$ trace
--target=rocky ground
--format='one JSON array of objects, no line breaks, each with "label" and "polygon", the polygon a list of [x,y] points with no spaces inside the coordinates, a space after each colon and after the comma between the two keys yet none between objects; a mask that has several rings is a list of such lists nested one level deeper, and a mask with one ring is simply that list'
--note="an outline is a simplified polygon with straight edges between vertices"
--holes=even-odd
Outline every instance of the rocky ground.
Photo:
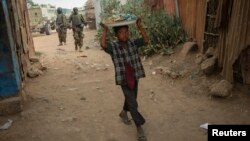
[{"label": "rocky ground", "polygon": [[[40,36],[34,37],[35,49],[43,67],[35,78],[28,78],[25,84],[26,101],[24,103],[22,112],[15,115],[0,117],[0,125],[4,124],[8,119],[14,120],[11,126],[8,130],[0,130],[0,141],[53,141],[57,140],[64,141],[136,141],[136,128],[132,125],[124,125],[119,118],[118,115],[121,110],[124,98],[121,91],[120,87],[115,85],[114,76],[114,71],[110,56],[100,49],[99,44],[94,41],[95,30],[91,30],[85,29],[84,48],[84,52],[76,52],[74,49],[74,42],[72,36],[72,32],[68,30],[67,41],[67,45],[61,46],[57,46],[58,42],[57,34],[53,33],[47,36]],[[243,90],[241,86],[236,85],[230,95],[225,98],[210,96],[211,86],[220,80],[217,74],[207,77],[200,69],[199,53],[195,52],[182,55],[182,45],[176,49],[176,53],[170,56],[157,55],[147,58],[142,58],[147,77],[140,80],[138,101],[139,105],[139,109],[146,119],[146,123],[144,126],[148,141],[163,141],[167,140],[172,141],[207,141],[207,130],[200,128],[200,125],[205,123],[216,124],[250,124],[250,96],[248,92]]]}]

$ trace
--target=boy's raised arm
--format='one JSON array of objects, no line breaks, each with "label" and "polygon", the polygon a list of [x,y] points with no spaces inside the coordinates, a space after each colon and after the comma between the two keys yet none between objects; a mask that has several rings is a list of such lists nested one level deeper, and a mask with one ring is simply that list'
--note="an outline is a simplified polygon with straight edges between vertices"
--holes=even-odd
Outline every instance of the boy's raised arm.
[{"label": "boy's raised arm", "polygon": [[145,43],[147,44],[149,41],[149,39],[144,29],[141,24],[141,18],[138,18],[136,22],[137,27],[140,32],[140,34],[141,34],[143,38]]},{"label": "boy's raised arm", "polygon": [[102,23],[99,24],[103,27],[103,32],[101,38],[100,44],[103,49],[105,49],[107,46],[106,40],[108,29],[108,27]]}]

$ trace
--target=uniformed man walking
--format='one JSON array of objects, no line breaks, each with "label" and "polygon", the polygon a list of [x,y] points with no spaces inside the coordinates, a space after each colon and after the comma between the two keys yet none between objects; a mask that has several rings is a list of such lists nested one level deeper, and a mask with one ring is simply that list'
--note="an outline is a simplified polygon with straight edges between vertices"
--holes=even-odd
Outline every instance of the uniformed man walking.
[{"label": "uniformed man walking", "polygon": [[70,17],[69,18],[69,23],[72,23],[73,35],[75,42],[75,48],[76,52],[78,49],[81,53],[82,49],[81,51],[83,44],[83,36],[84,38],[83,29],[85,24],[86,26],[86,23],[82,15],[78,13],[78,9],[76,7],[72,9],[74,10],[73,11]]},{"label": "uniformed man walking", "polygon": [[63,45],[63,41],[65,45],[66,43],[66,39],[67,29],[67,25],[66,16],[63,14],[62,9],[60,6],[58,9],[57,7],[57,11],[56,26],[56,30],[58,34],[59,40],[59,46],[62,46]]}]

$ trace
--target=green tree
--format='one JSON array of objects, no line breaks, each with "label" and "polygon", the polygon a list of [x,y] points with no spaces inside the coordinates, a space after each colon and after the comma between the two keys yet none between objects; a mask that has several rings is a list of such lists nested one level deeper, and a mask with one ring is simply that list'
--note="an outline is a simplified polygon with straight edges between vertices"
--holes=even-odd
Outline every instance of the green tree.
[{"label": "green tree", "polygon": [[[174,49],[177,45],[186,41],[187,39],[187,34],[186,34],[181,26],[179,18],[175,16],[169,16],[165,10],[153,11],[151,11],[149,7],[145,6],[144,1],[142,0],[128,0],[126,4],[125,5],[121,5],[119,0],[101,0],[102,10],[101,16],[100,14],[101,19],[104,19],[113,15],[113,14],[120,13],[130,13],[142,18],[143,23],[146,30],[150,39],[150,44],[146,47],[142,48],[141,53],[148,56],[157,53],[170,54],[174,53]],[[136,38],[140,35],[135,25],[130,25],[130,34],[132,38]],[[113,37],[111,32],[108,37],[110,39]],[[98,39],[100,36],[100,32],[102,31],[99,31],[97,35]]]}]

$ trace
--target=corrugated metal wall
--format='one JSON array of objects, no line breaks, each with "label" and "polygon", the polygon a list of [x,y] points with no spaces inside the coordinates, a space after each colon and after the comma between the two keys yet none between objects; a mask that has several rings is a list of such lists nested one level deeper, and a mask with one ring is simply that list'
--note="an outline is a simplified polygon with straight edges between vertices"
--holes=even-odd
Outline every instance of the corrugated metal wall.
[{"label": "corrugated metal wall", "polygon": [[201,51],[202,49],[203,51],[204,32],[205,28],[205,21],[207,9],[207,1],[205,0],[178,0],[179,14],[181,21],[182,24],[187,33],[188,33],[189,37],[196,41]]},{"label": "corrugated metal wall", "polygon": [[147,5],[153,10],[165,9],[166,10],[168,14],[172,15],[176,14],[176,10],[175,1],[178,1],[176,0],[144,0],[144,3]]},{"label": "corrugated metal wall", "polygon": [[194,38],[196,37],[196,22],[195,22],[197,18],[197,7],[196,9],[197,4],[197,0],[178,0],[180,16],[181,21],[183,25],[183,26],[187,32],[189,36],[189,37]]},{"label": "corrugated metal wall", "polygon": [[168,14],[173,15],[177,14],[176,11],[176,3],[174,3],[178,1],[176,0],[164,0],[163,5],[164,3],[164,7]]},{"label": "corrugated metal wall", "polygon": [[[248,0],[233,0],[230,8],[227,4],[229,0],[221,0],[220,6],[219,4],[221,10],[217,13],[219,17],[216,18],[221,19],[223,19],[217,23],[219,23],[220,33],[219,39],[217,47],[218,59],[219,65],[222,69],[222,74],[227,81],[233,82],[233,65],[237,59],[238,59],[241,54],[243,50],[250,46],[250,1]],[[226,17],[230,17],[226,21],[222,20]]]},{"label": "corrugated metal wall", "polygon": [[196,31],[195,38],[197,41],[198,47],[199,45],[200,51],[202,51],[203,53],[204,49],[203,45],[204,43],[204,35],[206,22],[207,10],[207,0],[197,0],[197,12],[196,27]]},{"label": "corrugated metal wall", "polygon": [[144,3],[149,6],[152,10],[157,10],[165,8],[164,7],[164,0],[144,0]]}]

